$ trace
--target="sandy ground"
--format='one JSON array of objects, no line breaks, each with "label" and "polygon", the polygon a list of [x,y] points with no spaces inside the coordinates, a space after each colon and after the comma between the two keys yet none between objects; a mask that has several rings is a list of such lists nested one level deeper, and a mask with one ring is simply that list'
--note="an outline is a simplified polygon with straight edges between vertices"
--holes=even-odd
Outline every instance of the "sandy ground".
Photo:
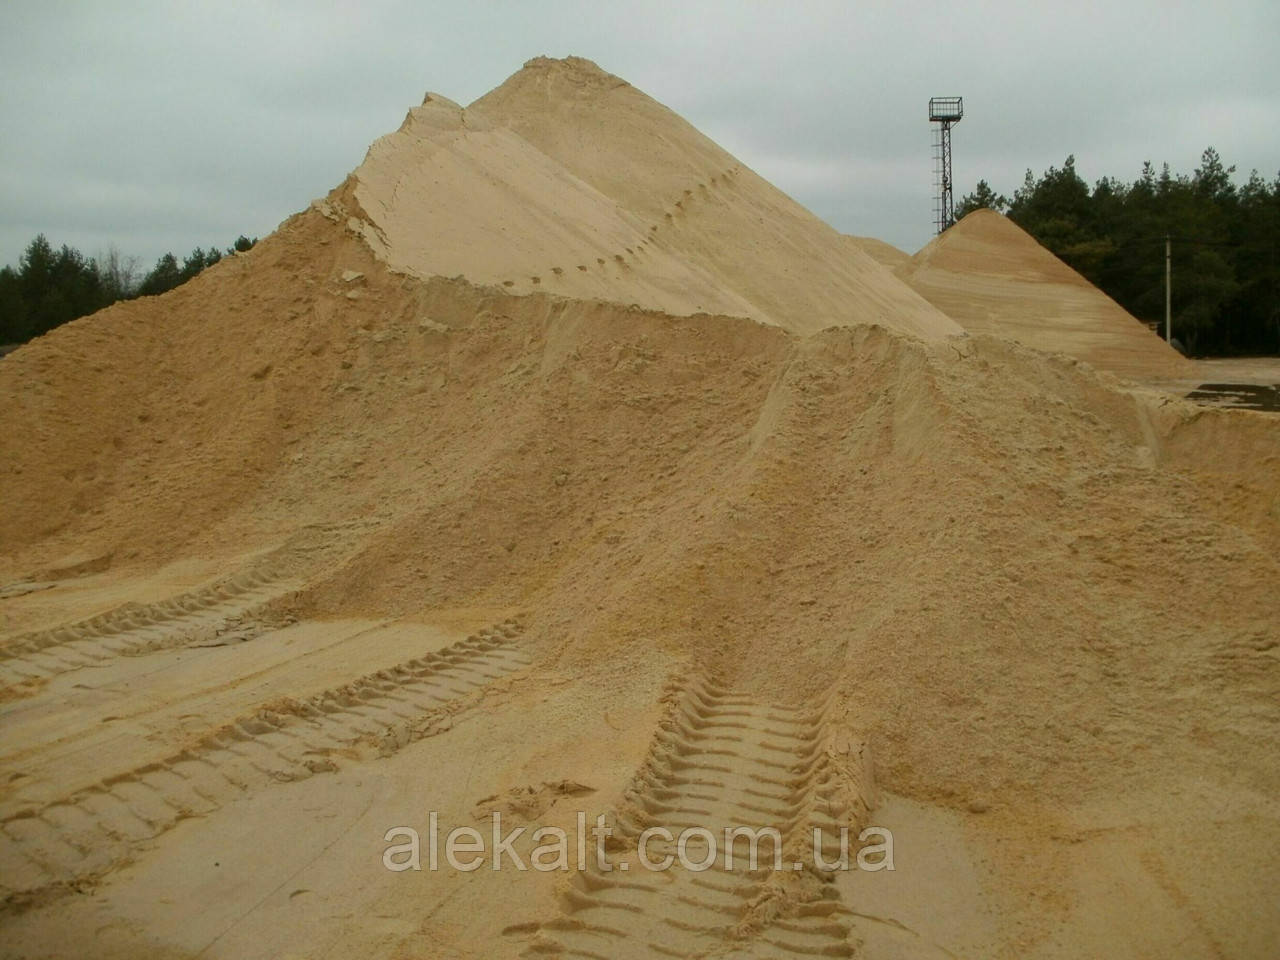
[{"label": "sandy ground", "polygon": [[[768,185],[664,108],[584,60],[537,60],[466,110],[434,94],[339,187],[255,246],[174,291],[74,322],[0,360],[0,394],[27,434],[0,434],[0,955],[16,957],[971,957],[1270,957],[1279,953],[1280,773],[1276,765],[1280,418],[1188,403],[1166,379],[1243,366],[1190,367],[1110,315],[1060,313],[1044,350],[967,326]],[[640,860],[644,830],[776,829],[781,859],[650,871]],[[994,263],[969,252],[971,302],[1054,304],[1062,282],[1020,272],[1045,260],[998,226]],[[488,841],[478,870],[429,863],[431,815],[441,835],[468,826]],[[563,869],[517,869],[554,827],[571,839]],[[404,827],[419,832],[420,871],[387,860]],[[492,815],[521,833],[493,870]],[[599,855],[578,821],[611,831]],[[850,869],[835,867],[842,828],[850,837]]]},{"label": "sandy ground", "polygon": [[1196,373],[1201,382],[1246,383],[1265,385],[1273,385],[1280,384],[1280,357],[1247,357],[1245,358],[1224,358],[1202,359],[1196,361]]},{"label": "sandy ground", "polygon": [[[598,696],[598,684],[541,663],[515,617],[465,632],[505,611],[454,610],[435,619],[306,621],[230,642],[195,643],[57,673],[37,694],[5,705],[6,835],[22,837],[22,861],[6,860],[6,883],[41,891],[6,921],[5,953],[14,956],[517,956],[538,942],[614,956],[649,956],[654,943],[695,953],[725,936],[668,927],[665,920],[717,927],[705,890],[691,889],[693,906],[662,889],[684,878],[660,874],[658,888],[578,893],[569,873],[507,870],[390,872],[382,864],[386,830],[406,824],[426,834],[429,810],[445,825],[475,826],[489,839],[492,809],[504,813],[502,833],[534,823],[574,830],[576,812],[613,821],[660,744],[672,662],[648,657]],[[803,954],[803,948],[849,946],[868,957],[1109,955],[1267,956],[1275,932],[1231,878],[1267,885],[1278,880],[1274,850],[1256,841],[1280,816],[1273,793],[1247,792],[1183,770],[1161,787],[1049,809],[930,802],[870,788],[862,821],[893,831],[894,870],[838,872],[819,895],[834,908],[819,921],[781,923],[742,956]],[[738,798],[761,774],[747,738]],[[587,917],[588,929],[556,924],[565,911]],[[750,808],[725,812],[734,823],[756,823]],[[628,905],[621,913],[593,907],[585,897]],[[327,704],[334,708],[306,717],[298,703]],[[786,705],[759,706],[777,725]],[[606,933],[591,931],[593,912],[609,920]],[[526,861],[532,846],[526,834],[513,848]],[[37,809],[37,817],[13,820],[17,808]]]}]

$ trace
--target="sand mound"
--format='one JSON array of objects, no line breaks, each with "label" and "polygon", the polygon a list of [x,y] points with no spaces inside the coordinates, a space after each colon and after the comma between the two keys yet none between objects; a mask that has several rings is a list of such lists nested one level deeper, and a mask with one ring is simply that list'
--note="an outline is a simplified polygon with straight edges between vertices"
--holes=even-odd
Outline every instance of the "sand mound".
[{"label": "sand mound", "polygon": [[603,299],[681,314],[702,312],[744,316],[804,333],[837,324],[875,322],[925,338],[960,333],[957,326],[866,257],[849,256],[840,234],[759,177],[665,107],[587,60],[540,58],[465,110],[434,94],[409,114],[399,131],[376,142],[347,185],[324,205],[325,211],[353,223],[392,268],[418,276],[458,276],[524,293],[540,290],[563,296]]},{"label": "sand mound", "polygon": [[[536,61],[467,111],[433,96],[330,197],[171,294],[120,306],[61,328],[0,361],[0,396],[24,431],[0,434],[0,719],[0,892],[9,954],[269,957],[285,954],[510,957],[525,954],[811,956],[1265,955],[1277,932],[1254,899],[1274,878],[1277,576],[1280,435],[1272,418],[1126,391],[1085,364],[984,335],[962,338],[890,274],[645,96],[583,61]],[[611,872],[387,871],[380,857],[391,825],[479,825],[495,809],[512,825],[572,825],[576,811],[616,827]],[[792,869],[715,878],[684,870],[617,883],[645,825],[779,826]],[[896,873],[824,872],[802,848],[811,828],[859,830],[878,819],[899,836]],[[563,253],[602,251],[653,224],[623,264]],[[679,183],[697,200],[657,217]],[[1214,845],[1187,845],[1211,822]]]},{"label": "sand mound", "polygon": [[896,267],[896,273],[914,289],[971,333],[986,333],[1006,337],[1040,350],[1065,353],[1122,376],[1143,379],[1187,377],[1192,366],[1158,336],[1037,242],[1013,222],[992,210],[977,210],[929,243],[906,263]]},{"label": "sand mound", "polygon": [[895,270],[910,261],[911,255],[878,238],[846,235],[845,239],[847,243],[870,256],[883,266],[891,270]]}]

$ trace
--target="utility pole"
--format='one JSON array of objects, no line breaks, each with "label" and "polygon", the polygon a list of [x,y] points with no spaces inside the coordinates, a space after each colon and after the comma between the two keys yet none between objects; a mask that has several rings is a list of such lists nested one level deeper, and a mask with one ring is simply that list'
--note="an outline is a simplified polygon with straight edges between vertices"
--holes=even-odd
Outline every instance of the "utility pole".
[{"label": "utility pole", "polygon": [[1171,236],[1166,233],[1165,242],[1165,292],[1166,296],[1165,311],[1165,338],[1167,343],[1172,344],[1171,329]]}]

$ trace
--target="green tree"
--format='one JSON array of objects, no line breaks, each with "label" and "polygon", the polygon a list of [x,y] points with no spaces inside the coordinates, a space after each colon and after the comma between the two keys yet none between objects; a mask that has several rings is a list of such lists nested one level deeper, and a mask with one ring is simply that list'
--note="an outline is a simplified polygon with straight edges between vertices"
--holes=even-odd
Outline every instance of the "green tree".
[{"label": "green tree", "polygon": [[180,285],[183,281],[182,271],[175,256],[171,253],[166,253],[159,258],[154,268],[146,275],[139,288],[139,295],[146,296],[157,295],[168,291]]},{"label": "green tree", "polygon": [[1002,213],[1008,209],[1010,202],[1008,198],[995,192],[990,186],[986,180],[979,180],[977,186],[973,192],[962,197],[956,209],[956,219],[960,219],[978,209],[991,209]]},{"label": "green tree", "polygon": [[1093,228],[1088,185],[1076,173],[1074,155],[1069,155],[1061,170],[1051,166],[1028,190],[1026,182],[1022,190],[1016,191],[1008,216],[1077,269],[1089,266],[1080,262],[1081,254],[1092,249],[1091,245],[1097,238]]},{"label": "green tree", "polygon": [[49,292],[52,287],[56,255],[45,235],[41,232],[28,245],[19,261],[19,270],[24,298],[28,304],[36,303]]},{"label": "green tree", "polygon": [[56,252],[45,236],[40,233],[28,246],[20,261],[20,275],[22,294],[26,309],[26,325],[29,336],[39,336],[74,318],[98,307],[97,275],[77,251],[65,245]]},{"label": "green tree", "polygon": [[1203,152],[1201,167],[1197,168],[1193,176],[1193,183],[1199,195],[1220,205],[1232,204],[1236,197],[1236,190],[1230,178],[1236,169],[1234,165],[1228,168],[1224,167],[1216,150],[1211,145]]},{"label": "green tree", "polygon": [[205,267],[206,263],[204,249],[197,247],[184,260],[180,272],[180,282],[186,282],[201,272]]},{"label": "green tree", "polygon": [[[1051,167],[1037,178],[1030,169],[1008,205],[1008,216],[1141,320],[1161,322],[1165,311],[1164,253],[1166,236],[1172,237],[1173,321],[1174,334],[1196,353],[1280,352],[1280,270],[1277,265],[1280,239],[1280,177],[1270,184],[1255,172],[1241,188],[1232,179],[1236,167],[1226,165],[1211,145],[1203,152],[1199,167],[1190,175],[1175,175],[1165,163],[1159,170],[1148,160],[1133,183],[1103,176],[1090,191],[1075,170],[1074,156],[1069,156],[1061,169]],[[981,180],[981,189],[964,200],[986,198],[995,192]]]},{"label": "green tree", "polygon": [[[43,233],[36,236],[27,246],[16,269],[7,266],[0,270],[0,344],[22,343],[71,320],[90,314],[110,304],[140,295],[157,295],[172,289],[219,261],[224,256],[216,245],[204,249],[197,247],[180,264],[175,256],[167,252],[139,282],[137,257],[124,257],[113,247],[97,259],[86,259],[78,250],[65,245],[56,251]],[[230,250],[248,250],[257,242],[241,236]]]},{"label": "green tree", "polygon": [[23,294],[21,277],[12,267],[6,266],[0,269],[0,345],[23,343],[30,339],[32,334],[28,320],[28,310]]}]

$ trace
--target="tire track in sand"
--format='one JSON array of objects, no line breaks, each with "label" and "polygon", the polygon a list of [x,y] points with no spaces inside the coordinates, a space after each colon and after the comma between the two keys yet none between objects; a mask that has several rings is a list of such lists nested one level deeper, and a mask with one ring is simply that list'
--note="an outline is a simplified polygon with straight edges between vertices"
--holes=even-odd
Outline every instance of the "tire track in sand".
[{"label": "tire track in sand", "polygon": [[0,816],[0,890],[4,897],[0,914],[17,912],[68,890],[81,888],[128,861],[139,848],[187,818],[203,816],[242,796],[277,782],[286,782],[337,769],[332,756],[350,755],[354,746],[372,745],[384,756],[415,740],[440,732],[440,714],[455,711],[466,698],[494,681],[523,669],[531,663],[516,643],[523,629],[513,618],[454,644],[298,701],[280,700],[217,729],[183,751],[107,778],[64,799]]},{"label": "tire track in sand", "polygon": [[131,603],[77,623],[20,635],[0,644],[0,689],[9,688],[20,691],[59,674],[97,664],[116,657],[136,655],[211,639],[227,627],[270,601],[300,587],[302,582],[290,576],[290,558],[276,558],[220,582],[152,604]]},{"label": "tire track in sand", "polygon": [[[615,818],[615,849],[608,855],[609,870],[594,866],[575,875],[563,899],[563,914],[539,927],[525,954],[591,958],[689,957],[780,958],[853,955],[856,940],[833,879],[813,858],[813,827],[822,829],[821,857],[829,864],[840,856],[840,829],[865,811],[848,807],[846,783],[830,763],[825,746],[823,710],[766,703],[702,679],[672,691],[672,705]],[[633,849],[643,830],[662,827],[678,838],[682,830],[704,828],[717,839],[714,860],[703,838],[691,837],[686,848],[689,861],[709,863],[705,872],[685,868],[679,861],[659,873],[643,867]],[[725,828],[776,829],[783,855],[775,859],[771,840],[759,841],[757,869],[751,869],[748,836],[725,843]],[[676,853],[676,844],[653,838],[646,856],[653,863]]]}]

